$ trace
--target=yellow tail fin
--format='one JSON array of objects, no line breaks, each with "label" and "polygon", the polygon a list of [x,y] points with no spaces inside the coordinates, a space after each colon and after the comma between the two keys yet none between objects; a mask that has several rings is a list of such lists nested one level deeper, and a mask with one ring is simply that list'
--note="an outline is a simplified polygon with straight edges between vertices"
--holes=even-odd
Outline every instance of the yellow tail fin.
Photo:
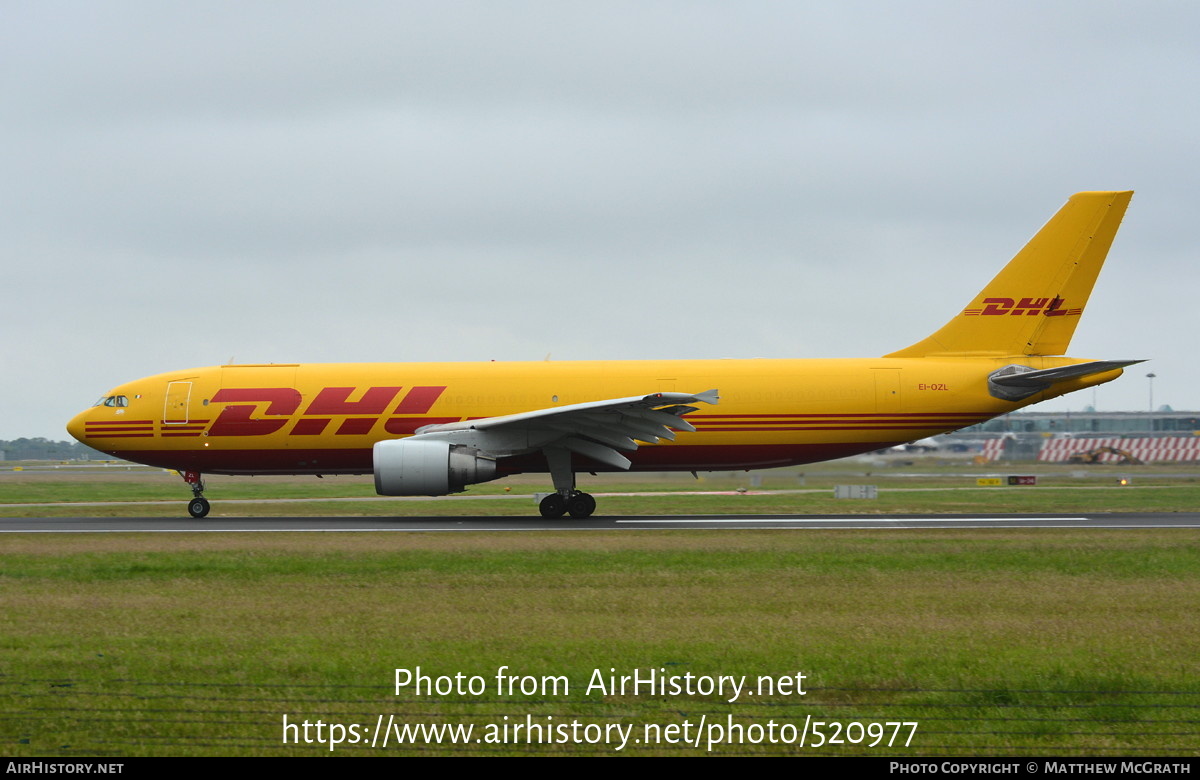
[{"label": "yellow tail fin", "polygon": [[1075,194],[963,311],[930,337],[885,357],[1039,355],[1064,355],[1132,195],[1132,191],[1113,192],[1084,192]]}]

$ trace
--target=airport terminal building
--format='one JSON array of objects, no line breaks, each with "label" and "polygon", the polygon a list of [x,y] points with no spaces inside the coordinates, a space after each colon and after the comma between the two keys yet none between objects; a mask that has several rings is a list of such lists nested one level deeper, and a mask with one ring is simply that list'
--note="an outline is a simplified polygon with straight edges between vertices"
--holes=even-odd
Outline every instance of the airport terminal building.
[{"label": "airport terminal building", "polygon": [[1200,412],[1180,412],[1164,407],[1155,412],[1099,412],[1089,409],[1078,412],[1015,412],[938,438],[942,444],[955,449],[964,448],[978,452],[988,461],[1090,462],[1115,463],[1136,460],[1142,462],[1181,462],[1200,461]]}]

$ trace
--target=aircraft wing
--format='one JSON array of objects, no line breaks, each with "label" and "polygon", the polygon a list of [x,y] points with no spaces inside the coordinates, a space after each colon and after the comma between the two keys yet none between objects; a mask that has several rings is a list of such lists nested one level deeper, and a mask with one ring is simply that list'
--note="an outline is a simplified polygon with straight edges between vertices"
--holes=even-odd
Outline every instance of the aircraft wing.
[{"label": "aircraft wing", "polygon": [[628,469],[632,463],[620,452],[637,450],[639,442],[656,443],[663,439],[674,440],[676,430],[691,432],[697,430],[682,417],[697,408],[688,404],[700,402],[717,405],[719,398],[716,389],[697,394],[665,392],[641,396],[574,404],[494,417],[420,427],[412,439],[436,439],[471,445],[495,457],[514,455],[551,447],[560,447],[617,468]]}]

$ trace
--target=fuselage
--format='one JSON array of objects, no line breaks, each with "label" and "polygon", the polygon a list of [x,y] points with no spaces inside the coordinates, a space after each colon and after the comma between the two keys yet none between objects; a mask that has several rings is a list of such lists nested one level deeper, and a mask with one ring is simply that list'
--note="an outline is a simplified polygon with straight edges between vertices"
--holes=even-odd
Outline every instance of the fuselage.
[{"label": "fuselage", "polygon": [[[93,448],[127,460],[183,471],[225,474],[364,474],[372,472],[372,447],[377,441],[406,438],[423,426],[492,417],[592,401],[662,392],[696,393],[718,388],[721,405],[694,410],[685,416],[697,431],[679,433],[676,440],[643,445],[628,455],[636,470],[717,470],[770,468],[826,460],[891,446],[972,425],[1032,403],[1118,377],[1119,370],[1062,383],[1019,402],[1001,400],[988,393],[987,374],[1016,360],[1008,357],[751,360],[317,364],[230,365],[169,372],[121,385],[69,422],[69,433]],[[499,463],[500,473],[546,472],[546,458],[533,453],[504,458]],[[1020,362],[1037,370],[1084,362],[1073,359],[1020,356]],[[610,470],[583,460],[578,470]]]}]

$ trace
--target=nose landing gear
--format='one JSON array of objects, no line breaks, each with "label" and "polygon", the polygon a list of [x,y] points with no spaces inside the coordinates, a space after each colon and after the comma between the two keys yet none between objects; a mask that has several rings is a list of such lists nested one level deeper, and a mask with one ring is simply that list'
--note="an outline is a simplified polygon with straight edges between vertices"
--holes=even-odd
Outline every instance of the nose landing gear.
[{"label": "nose landing gear", "polygon": [[210,505],[207,499],[203,497],[204,484],[200,473],[193,471],[181,471],[181,476],[192,490],[194,498],[188,504],[189,515],[197,519],[204,518],[210,512]]}]

